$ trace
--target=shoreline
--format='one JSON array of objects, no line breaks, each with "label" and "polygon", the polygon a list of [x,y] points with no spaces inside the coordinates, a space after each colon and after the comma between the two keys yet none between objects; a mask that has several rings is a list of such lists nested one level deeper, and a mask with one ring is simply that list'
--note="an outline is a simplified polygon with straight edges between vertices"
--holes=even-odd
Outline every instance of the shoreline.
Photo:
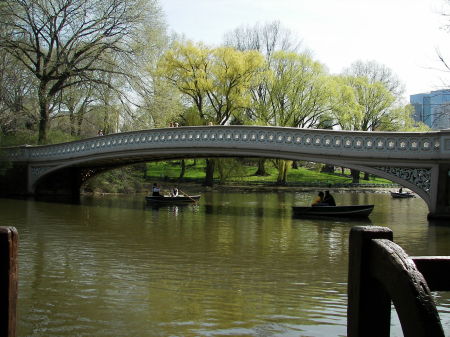
[{"label": "shoreline", "polygon": [[[155,181],[160,185],[163,192],[172,188],[173,187],[177,187],[182,191],[190,194],[197,193],[201,193],[213,191],[232,192],[243,192],[264,193],[299,192],[308,193],[306,192],[316,193],[319,191],[323,191],[328,190],[333,193],[349,192],[360,193],[388,193],[398,191],[399,187],[383,186],[378,187],[374,186],[336,186],[332,185],[326,186],[305,186],[287,185],[283,186],[279,185],[263,184],[235,184],[215,185],[212,187],[206,186],[193,182],[161,182]],[[132,194],[144,194],[149,192],[153,183],[144,184],[144,186],[142,190],[129,193],[121,193],[117,192],[113,193],[109,192],[82,192],[81,195],[85,195]],[[413,192],[406,188],[402,188],[406,191]]]}]

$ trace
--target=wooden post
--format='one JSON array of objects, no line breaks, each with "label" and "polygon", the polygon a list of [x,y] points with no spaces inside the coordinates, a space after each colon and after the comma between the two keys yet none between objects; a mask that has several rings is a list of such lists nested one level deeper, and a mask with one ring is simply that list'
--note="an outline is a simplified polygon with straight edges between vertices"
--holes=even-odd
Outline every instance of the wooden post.
[{"label": "wooden post", "polygon": [[389,296],[380,284],[370,277],[370,244],[372,239],[382,239],[393,240],[393,233],[389,228],[373,226],[356,226],[351,229],[349,243],[349,262],[348,285],[347,337],[388,337],[390,334],[390,325],[391,301]]},{"label": "wooden post", "polygon": [[18,280],[18,268],[17,264],[18,250],[18,231],[13,227],[0,227],[0,337],[16,337],[16,310],[17,302]]}]

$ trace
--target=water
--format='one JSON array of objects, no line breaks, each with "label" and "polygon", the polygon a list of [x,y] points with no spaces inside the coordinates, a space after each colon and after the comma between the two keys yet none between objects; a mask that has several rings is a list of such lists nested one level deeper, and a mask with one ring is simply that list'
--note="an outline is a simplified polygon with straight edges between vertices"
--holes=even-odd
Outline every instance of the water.
[{"label": "water", "polygon": [[[291,205],[308,205],[313,194],[287,192],[240,193],[206,192],[198,206],[149,208],[144,205],[143,196],[121,196],[83,197],[80,205],[31,201],[0,199],[1,225],[13,225],[19,230],[19,275],[18,336],[346,336],[348,233],[353,225],[378,225],[390,227],[394,232],[394,240],[411,255],[450,255],[450,227],[430,225],[426,219],[427,208],[421,199],[392,200],[388,194],[374,193],[343,193],[334,195],[338,204],[374,203],[376,207],[369,220],[356,221],[304,220],[291,218]],[[446,292],[435,293],[446,334],[450,337],[450,294]],[[391,336],[403,336],[394,311]]]}]

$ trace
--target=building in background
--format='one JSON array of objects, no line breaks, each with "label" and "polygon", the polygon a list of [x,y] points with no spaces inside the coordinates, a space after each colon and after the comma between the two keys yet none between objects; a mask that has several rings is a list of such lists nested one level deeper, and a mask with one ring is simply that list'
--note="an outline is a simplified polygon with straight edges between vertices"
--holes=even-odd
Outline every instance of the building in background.
[{"label": "building in background", "polygon": [[431,128],[437,130],[450,128],[450,89],[445,89],[443,90],[439,90],[428,93],[415,94],[410,96],[410,102],[415,108],[414,119],[417,121],[423,122]]}]

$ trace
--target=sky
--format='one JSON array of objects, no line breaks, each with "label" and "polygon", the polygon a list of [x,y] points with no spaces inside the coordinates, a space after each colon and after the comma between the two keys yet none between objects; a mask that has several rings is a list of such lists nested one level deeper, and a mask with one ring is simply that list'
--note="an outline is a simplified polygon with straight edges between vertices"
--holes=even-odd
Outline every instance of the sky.
[{"label": "sky", "polygon": [[170,31],[182,34],[189,40],[206,43],[211,46],[217,46],[221,44],[226,33],[240,26],[253,26],[278,20],[283,27],[292,31],[298,39],[302,40],[302,47],[311,51],[314,59],[325,65],[331,74],[338,74],[356,61],[375,61],[390,68],[405,85],[405,100],[409,103],[409,95],[450,87],[450,73],[446,72],[438,57],[438,51],[450,63],[450,31],[445,30],[445,25],[450,25],[450,16],[446,17],[443,13],[450,13],[450,1],[446,0],[160,0]]}]

